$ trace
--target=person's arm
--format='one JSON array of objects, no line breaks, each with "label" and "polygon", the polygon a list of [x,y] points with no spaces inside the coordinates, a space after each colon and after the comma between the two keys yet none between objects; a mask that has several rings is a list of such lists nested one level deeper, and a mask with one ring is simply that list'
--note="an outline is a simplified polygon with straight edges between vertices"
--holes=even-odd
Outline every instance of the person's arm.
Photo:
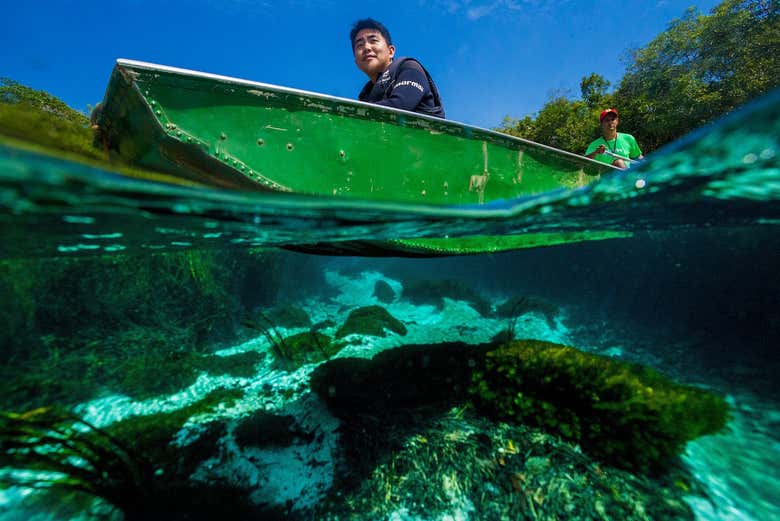
[{"label": "person's arm", "polygon": [[599,141],[597,140],[590,144],[587,150],[586,149],[585,157],[592,159],[594,159],[596,155],[606,153],[606,148],[603,143],[597,146],[593,146]]},{"label": "person's arm", "polygon": [[386,99],[376,102],[377,104],[410,111],[414,111],[421,101],[424,96],[430,89],[426,75],[422,68],[414,61],[406,61],[401,67],[397,80],[390,94]]},{"label": "person's arm", "polygon": [[632,145],[631,150],[629,154],[629,159],[639,160],[644,158],[643,154],[635,138],[634,139],[632,135]]}]

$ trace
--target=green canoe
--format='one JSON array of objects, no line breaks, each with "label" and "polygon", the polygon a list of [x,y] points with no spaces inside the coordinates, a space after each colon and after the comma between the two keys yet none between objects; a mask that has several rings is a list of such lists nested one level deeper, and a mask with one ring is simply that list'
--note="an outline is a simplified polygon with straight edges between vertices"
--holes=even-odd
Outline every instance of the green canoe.
[{"label": "green canoe", "polygon": [[[444,206],[472,205],[586,186],[612,167],[570,153],[500,133],[424,115],[331,96],[216,75],[128,60],[117,60],[97,118],[105,144],[127,162],[170,174],[183,183],[228,189],[288,192],[331,197]],[[484,248],[464,247],[459,240],[436,239],[429,249],[425,241],[397,241],[387,247],[422,254],[474,253],[588,239],[546,233],[544,238],[520,236],[491,242],[488,237]],[[606,238],[593,233],[591,238]]]}]

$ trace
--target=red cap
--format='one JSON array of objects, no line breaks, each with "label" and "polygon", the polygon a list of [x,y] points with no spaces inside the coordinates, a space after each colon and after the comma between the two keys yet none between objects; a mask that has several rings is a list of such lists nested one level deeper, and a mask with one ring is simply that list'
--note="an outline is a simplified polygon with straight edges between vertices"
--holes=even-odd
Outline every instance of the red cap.
[{"label": "red cap", "polygon": [[616,117],[617,115],[618,117],[618,112],[617,110],[613,108],[603,110],[600,114],[599,120],[600,124],[606,116],[606,115],[610,113],[614,113]]}]

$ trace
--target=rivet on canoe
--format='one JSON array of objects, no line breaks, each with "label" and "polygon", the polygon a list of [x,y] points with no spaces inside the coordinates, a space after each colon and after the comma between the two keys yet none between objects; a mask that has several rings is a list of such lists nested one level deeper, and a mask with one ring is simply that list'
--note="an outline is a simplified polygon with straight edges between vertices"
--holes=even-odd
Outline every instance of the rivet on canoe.
[{"label": "rivet on canoe", "polygon": [[180,137],[182,136],[182,132],[181,131],[177,131],[176,134],[179,138]]},{"label": "rivet on canoe", "polygon": [[158,111],[155,111],[156,115],[159,115],[157,116],[161,115],[161,111],[160,110],[156,110]]},{"label": "rivet on canoe", "polygon": [[288,151],[292,151],[293,149],[294,148],[292,143],[287,143],[286,147]]},{"label": "rivet on canoe", "polygon": [[222,140],[226,140],[227,138],[227,136],[223,131],[220,135],[220,139]]},{"label": "rivet on canoe", "polygon": [[256,140],[258,141],[257,142],[258,146],[263,146],[265,142],[264,143],[264,139],[260,138]]},{"label": "rivet on canoe", "polygon": [[344,150],[340,150],[339,152],[339,156],[343,158],[344,156],[345,158],[345,152]]}]

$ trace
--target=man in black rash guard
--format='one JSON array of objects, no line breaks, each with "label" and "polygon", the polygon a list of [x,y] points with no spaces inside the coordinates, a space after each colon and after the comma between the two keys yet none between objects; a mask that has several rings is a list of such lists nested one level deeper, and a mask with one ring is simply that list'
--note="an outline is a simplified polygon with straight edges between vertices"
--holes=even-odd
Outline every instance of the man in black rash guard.
[{"label": "man in black rash guard", "polygon": [[358,96],[359,100],[443,118],[445,114],[438,91],[430,75],[416,59],[405,57],[395,57],[395,50],[389,32],[385,26],[378,21],[368,18],[356,22],[349,33],[356,65],[362,71],[370,78]]}]

